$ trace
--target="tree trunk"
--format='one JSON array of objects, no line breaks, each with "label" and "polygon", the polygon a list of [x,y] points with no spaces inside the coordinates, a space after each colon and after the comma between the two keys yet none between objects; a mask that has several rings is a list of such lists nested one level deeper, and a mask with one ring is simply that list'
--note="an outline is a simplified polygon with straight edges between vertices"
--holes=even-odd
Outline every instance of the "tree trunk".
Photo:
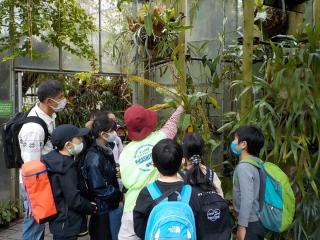
[{"label": "tree trunk", "polygon": [[[243,54],[243,79],[246,85],[252,83],[252,66],[253,44],[253,40],[254,18],[254,10],[255,4],[254,0],[247,0],[243,1],[243,5],[244,9],[243,13],[244,19],[244,31]],[[240,112],[241,119],[247,114],[250,109],[252,105],[252,93],[248,91],[241,99]]]}]

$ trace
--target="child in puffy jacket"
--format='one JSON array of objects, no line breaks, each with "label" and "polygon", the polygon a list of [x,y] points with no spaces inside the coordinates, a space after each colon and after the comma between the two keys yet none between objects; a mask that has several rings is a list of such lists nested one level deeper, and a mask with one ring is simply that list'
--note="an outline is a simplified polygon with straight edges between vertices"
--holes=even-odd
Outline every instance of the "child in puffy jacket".
[{"label": "child in puffy jacket", "polygon": [[53,145],[56,149],[43,156],[41,160],[47,167],[54,197],[58,213],[56,218],[49,222],[50,231],[53,235],[53,240],[75,240],[80,231],[83,215],[92,213],[96,211],[96,204],[82,197],[77,187],[78,182],[77,173],[74,163],[74,156],[79,154],[83,149],[82,137],[89,133],[89,129],[80,129],[70,124],[66,124],[57,127],[52,134],[51,140]]}]

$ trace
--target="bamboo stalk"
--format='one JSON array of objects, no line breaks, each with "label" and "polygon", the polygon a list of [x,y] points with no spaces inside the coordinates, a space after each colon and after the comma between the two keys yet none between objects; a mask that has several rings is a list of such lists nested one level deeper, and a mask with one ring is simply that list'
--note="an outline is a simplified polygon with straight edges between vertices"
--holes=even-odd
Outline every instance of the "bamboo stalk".
[{"label": "bamboo stalk", "polygon": [[[183,71],[183,76],[178,80],[178,84],[177,85],[179,89],[180,92],[184,94],[187,92],[186,75],[186,71],[185,52],[185,31],[181,31],[179,35],[179,37],[178,46],[180,47],[178,55],[178,60],[180,63],[181,68]],[[178,14],[183,14],[185,17],[186,5],[186,0],[180,0],[178,4]],[[183,25],[187,24],[186,23],[184,17],[182,24]]]},{"label": "bamboo stalk", "polygon": [[296,36],[301,33],[303,29],[304,19],[305,7],[306,9],[306,3],[304,3],[297,5],[294,9],[294,11],[288,11],[289,21],[289,25],[287,34],[290,35]]},{"label": "bamboo stalk", "polygon": [[[150,90],[149,86],[145,85],[143,87],[143,104],[145,107],[149,107],[150,105]],[[146,79],[150,79],[150,69],[148,69],[144,74],[144,78]]]},{"label": "bamboo stalk", "polygon": [[314,0],[314,25],[316,26],[320,26],[320,0]]},{"label": "bamboo stalk", "polygon": [[[254,12],[254,8],[255,4],[254,0],[245,0],[247,1],[243,1],[243,5],[244,11],[243,10],[244,22],[244,29],[243,60],[243,79],[246,85],[247,84],[251,84],[252,82],[252,66],[253,44],[253,38]],[[251,107],[252,103],[252,93],[248,91],[241,99],[240,108],[240,115],[242,119],[246,114],[247,114]]]}]

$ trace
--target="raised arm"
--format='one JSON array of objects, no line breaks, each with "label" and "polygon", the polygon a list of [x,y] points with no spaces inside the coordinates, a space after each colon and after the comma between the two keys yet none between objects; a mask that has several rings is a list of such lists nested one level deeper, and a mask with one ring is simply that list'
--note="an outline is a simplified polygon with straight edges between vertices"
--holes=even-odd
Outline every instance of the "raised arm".
[{"label": "raised arm", "polygon": [[174,138],[177,133],[177,125],[181,115],[184,111],[184,110],[183,106],[179,106],[169,119],[165,124],[160,130],[160,131],[164,132],[167,138],[172,139]]}]

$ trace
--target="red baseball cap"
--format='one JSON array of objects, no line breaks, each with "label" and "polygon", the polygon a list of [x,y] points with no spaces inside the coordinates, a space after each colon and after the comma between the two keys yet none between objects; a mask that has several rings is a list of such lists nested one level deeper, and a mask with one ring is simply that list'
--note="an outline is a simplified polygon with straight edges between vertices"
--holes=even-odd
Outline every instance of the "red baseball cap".
[{"label": "red baseball cap", "polygon": [[140,105],[138,104],[134,104],[126,110],[124,114],[124,118],[125,124],[128,130],[128,136],[131,140],[138,141],[143,139],[146,137],[156,129],[157,125],[157,113],[154,111],[146,109]]}]

